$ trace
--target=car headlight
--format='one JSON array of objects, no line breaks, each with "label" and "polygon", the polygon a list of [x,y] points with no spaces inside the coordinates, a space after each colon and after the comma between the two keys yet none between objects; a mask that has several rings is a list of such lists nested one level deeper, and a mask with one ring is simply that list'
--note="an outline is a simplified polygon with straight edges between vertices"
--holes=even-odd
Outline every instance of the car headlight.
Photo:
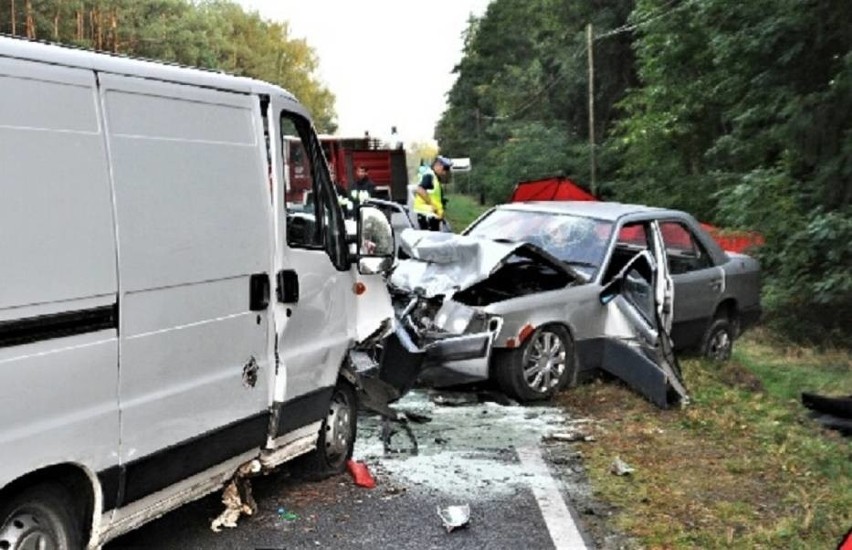
[{"label": "car headlight", "polygon": [[451,332],[459,334],[464,332],[468,325],[470,320],[470,317],[465,318],[461,317],[456,317],[452,322],[450,330]]}]

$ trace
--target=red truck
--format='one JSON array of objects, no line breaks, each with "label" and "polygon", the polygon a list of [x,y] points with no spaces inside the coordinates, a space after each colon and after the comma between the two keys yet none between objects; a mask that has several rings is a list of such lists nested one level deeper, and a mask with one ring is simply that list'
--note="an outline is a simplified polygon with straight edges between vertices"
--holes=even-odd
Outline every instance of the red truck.
[{"label": "red truck", "polygon": [[[353,180],[356,167],[362,164],[369,172],[370,178],[376,185],[376,198],[401,202],[405,202],[407,198],[408,175],[405,150],[384,147],[380,140],[372,138],[347,138],[332,136],[320,136],[320,142],[327,160],[332,177],[343,189],[347,189]],[[288,138],[285,143],[289,180],[286,197],[288,201],[300,203],[305,201],[306,197],[312,186],[308,160],[305,155],[303,146],[298,139]]]}]

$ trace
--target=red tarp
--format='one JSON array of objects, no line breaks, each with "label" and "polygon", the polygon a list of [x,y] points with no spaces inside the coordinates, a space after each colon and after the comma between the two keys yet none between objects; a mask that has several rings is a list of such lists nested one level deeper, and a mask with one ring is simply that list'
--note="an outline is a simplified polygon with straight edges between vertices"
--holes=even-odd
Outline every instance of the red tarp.
[{"label": "red tarp", "polygon": [[569,179],[562,177],[557,177],[521,182],[517,184],[509,202],[546,201],[598,201],[596,197],[583,189]]},{"label": "red tarp", "polygon": [[[509,202],[546,201],[599,201],[596,197],[566,177],[554,177],[521,182],[516,185]],[[724,230],[708,224],[702,223],[700,224],[724,250],[733,252],[742,253],[759,246],[765,242],[761,234],[754,232]],[[676,241],[687,239],[689,237],[685,235],[666,235],[667,239],[671,238]]]}]

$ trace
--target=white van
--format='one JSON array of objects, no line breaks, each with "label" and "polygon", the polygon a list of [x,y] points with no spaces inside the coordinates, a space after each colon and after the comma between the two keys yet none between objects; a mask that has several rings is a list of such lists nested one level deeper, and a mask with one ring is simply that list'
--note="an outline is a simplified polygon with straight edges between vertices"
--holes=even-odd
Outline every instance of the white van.
[{"label": "white van", "polygon": [[[354,443],[356,396],[344,373],[349,352],[358,341],[380,338],[391,326],[392,310],[380,273],[394,251],[389,226],[377,211],[362,210],[381,243],[373,258],[353,258],[320,146],[305,109],[287,92],[265,82],[5,38],[0,40],[0,549],[95,547],[180,505],[222,487],[240,466],[256,459],[268,468],[301,455],[324,472],[341,471]],[[310,205],[286,205],[282,142],[294,136],[301,139],[310,158],[314,202]],[[353,263],[374,275],[360,277]]]}]

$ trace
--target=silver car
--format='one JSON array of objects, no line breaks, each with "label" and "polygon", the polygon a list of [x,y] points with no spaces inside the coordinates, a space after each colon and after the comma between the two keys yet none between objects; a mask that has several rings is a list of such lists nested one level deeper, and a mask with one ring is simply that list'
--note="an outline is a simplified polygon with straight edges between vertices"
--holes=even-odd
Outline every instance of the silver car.
[{"label": "silver car", "polygon": [[396,338],[408,339],[407,345],[391,345],[385,362],[398,364],[416,349],[418,362],[407,370],[433,386],[492,379],[508,394],[522,401],[541,400],[599,368],[610,372],[662,407],[687,398],[673,349],[697,348],[716,360],[728,359],[733,341],[744,328],[759,318],[759,264],[747,255],[725,253],[690,215],[679,211],[604,202],[545,202],[502,205],[489,210],[460,235],[403,231],[400,245],[410,258],[400,261],[389,281],[401,327]]}]

